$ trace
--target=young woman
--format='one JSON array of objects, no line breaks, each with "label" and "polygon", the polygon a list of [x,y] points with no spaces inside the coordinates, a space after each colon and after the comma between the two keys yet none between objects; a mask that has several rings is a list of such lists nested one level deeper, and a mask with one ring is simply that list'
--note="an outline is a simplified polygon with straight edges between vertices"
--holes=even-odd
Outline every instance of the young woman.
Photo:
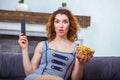
[{"label": "young woman", "polygon": [[60,9],[55,11],[54,11],[50,17],[46,27],[47,35],[48,40],[46,41],[39,42],[35,49],[34,54],[31,61],[29,58],[28,54],[28,41],[27,37],[22,34],[22,32],[19,36],[19,40],[18,41],[22,49],[23,61],[23,63],[25,74],[28,76],[24,79],[27,80],[36,80],[34,79],[41,80],[50,80],[48,79],[41,79],[46,77],[44,77],[44,75],[47,76],[46,78],[52,78],[52,80],[67,80],[71,73],[71,79],[74,80],[82,80],[83,72],[83,63],[88,61],[92,58],[92,54],[91,56],[87,56],[83,58],[81,58],[77,57],[75,47],[78,45],[74,42],[78,39],[77,35],[80,27],[76,19],[69,10],[65,9]]}]

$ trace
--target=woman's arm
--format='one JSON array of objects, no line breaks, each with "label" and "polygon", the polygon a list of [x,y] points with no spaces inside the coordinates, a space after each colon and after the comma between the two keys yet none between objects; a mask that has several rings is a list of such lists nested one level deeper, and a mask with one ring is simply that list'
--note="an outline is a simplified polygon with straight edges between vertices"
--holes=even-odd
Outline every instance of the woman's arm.
[{"label": "woman's arm", "polygon": [[72,71],[72,75],[71,76],[72,80],[82,80],[83,74],[83,63],[78,60],[78,58],[76,58],[75,61],[74,66]]},{"label": "woman's arm", "polygon": [[73,80],[82,80],[83,76],[83,71],[84,63],[90,61],[90,59],[94,56],[92,55],[88,56],[86,56],[82,58],[80,58],[77,56],[76,55],[75,62],[73,68],[71,77],[72,79]]},{"label": "woman's arm", "polygon": [[18,42],[22,50],[23,62],[24,71],[26,75],[28,75],[34,71],[38,66],[40,61],[42,49],[43,43],[41,42],[36,46],[32,60],[30,61],[28,50],[28,41],[27,37],[22,34],[21,35],[20,33]]}]

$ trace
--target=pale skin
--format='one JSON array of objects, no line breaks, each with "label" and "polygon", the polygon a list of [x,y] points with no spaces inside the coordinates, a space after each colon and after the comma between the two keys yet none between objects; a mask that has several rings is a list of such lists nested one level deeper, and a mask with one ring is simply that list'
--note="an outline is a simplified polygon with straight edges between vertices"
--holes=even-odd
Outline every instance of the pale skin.
[{"label": "pale skin", "polygon": [[[72,53],[74,50],[74,42],[71,42],[71,41],[67,39],[67,33],[69,29],[69,20],[67,16],[68,15],[61,14],[57,14],[55,18],[54,25],[55,30],[56,32],[56,36],[54,40],[50,42],[49,43],[49,47],[52,49],[63,52]],[[29,59],[28,52],[28,40],[26,36],[25,37],[22,33],[19,35],[19,39],[18,42],[21,48],[22,48],[23,62],[24,70],[26,75],[28,75],[37,69],[40,63],[40,61],[42,53],[43,42],[39,42],[35,49],[34,54],[31,60]],[[88,62],[92,57],[92,54],[91,56],[87,56],[82,59],[77,57],[76,55],[75,59],[75,63],[73,67],[72,74],[71,76],[72,80],[82,80],[83,72],[83,64],[84,62]]]}]

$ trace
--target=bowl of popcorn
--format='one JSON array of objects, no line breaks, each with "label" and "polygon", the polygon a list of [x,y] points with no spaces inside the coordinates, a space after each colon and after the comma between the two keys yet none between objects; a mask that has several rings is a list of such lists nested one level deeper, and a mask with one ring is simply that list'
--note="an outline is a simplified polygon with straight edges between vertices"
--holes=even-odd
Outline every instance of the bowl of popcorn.
[{"label": "bowl of popcorn", "polygon": [[86,46],[76,46],[76,52],[78,57],[80,58],[84,58],[86,56],[92,56],[93,55],[95,51],[90,48]]}]

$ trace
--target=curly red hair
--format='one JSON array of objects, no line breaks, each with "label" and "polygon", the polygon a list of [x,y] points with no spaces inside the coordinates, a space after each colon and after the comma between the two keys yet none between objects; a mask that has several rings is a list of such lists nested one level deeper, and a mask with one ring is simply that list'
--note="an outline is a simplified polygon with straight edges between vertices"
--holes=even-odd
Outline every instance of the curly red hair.
[{"label": "curly red hair", "polygon": [[55,40],[56,34],[54,26],[54,21],[57,14],[64,14],[68,17],[70,24],[67,36],[68,40],[72,41],[73,42],[77,40],[78,40],[78,36],[77,35],[80,28],[80,27],[76,18],[77,17],[74,17],[70,11],[66,9],[59,9],[55,11],[54,11],[50,17],[46,27],[48,41],[52,41],[54,38]]}]

